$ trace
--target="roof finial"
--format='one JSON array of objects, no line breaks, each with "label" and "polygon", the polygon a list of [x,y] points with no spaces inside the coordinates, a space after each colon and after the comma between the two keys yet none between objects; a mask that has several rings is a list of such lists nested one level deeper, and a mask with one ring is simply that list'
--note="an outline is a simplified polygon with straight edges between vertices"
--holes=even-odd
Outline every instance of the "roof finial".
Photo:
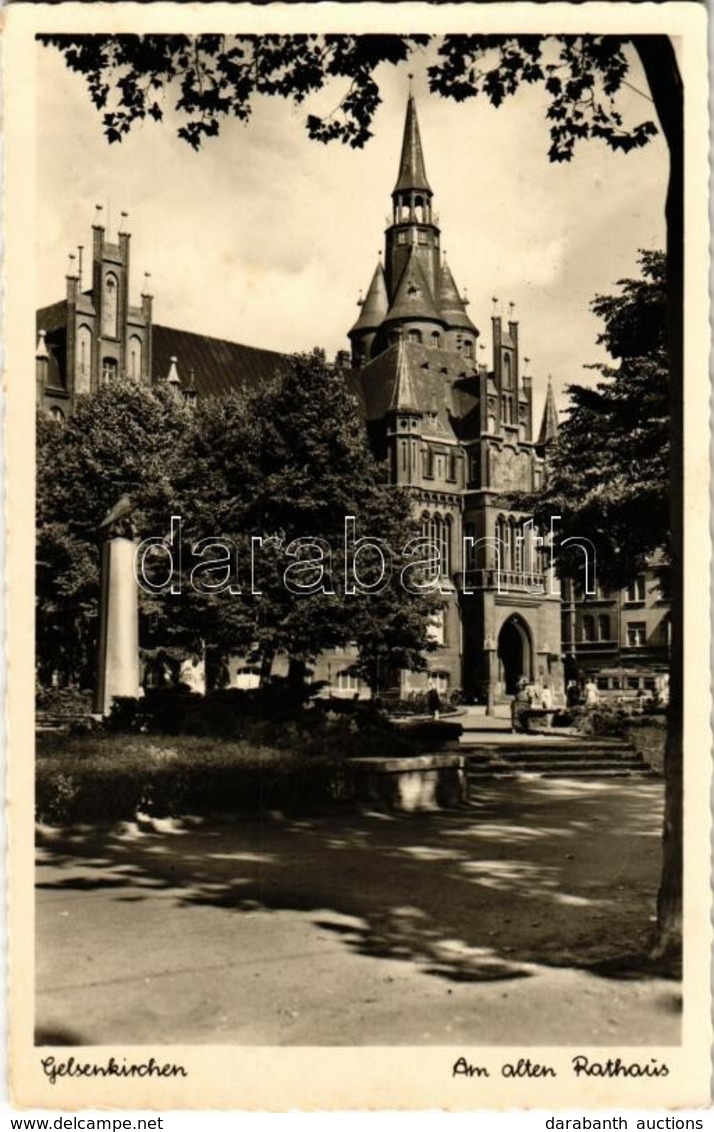
[{"label": "roof finial", "polygon": [[76,272],[75,263],[76,257],[74,253],[70,253],[67,274],[69,278],[76,278]]},{"label": "roof finial", "polygon": [[93,227],[103,227],[103,219],[102,215],[103,211],[103,206],[100,204],[95,204],[95,215],[93,223]]},{"label": "roof finial", "polygon": [[84,246],[79,244],[78,249],[78,273],[79,287],[81,291],[82,286],[83,264],[83,254]]},{"label": "roof finial", "polygon": [[125,226],[125,222],[128,218],[129,214],[125,211],[120,212],[120,218],[121,216],[119,227],[118,234],[125,234],[124,230]]}]

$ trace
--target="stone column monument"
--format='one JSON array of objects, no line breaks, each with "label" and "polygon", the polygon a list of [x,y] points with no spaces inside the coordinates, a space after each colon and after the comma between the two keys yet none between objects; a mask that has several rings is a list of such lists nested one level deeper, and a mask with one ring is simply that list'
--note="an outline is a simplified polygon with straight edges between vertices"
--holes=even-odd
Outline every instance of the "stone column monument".
[{"label": "stone column monument", "polygon": [[94,703],[95,714],[108,715],[113,698],[118,696],[137,697],[140,691],[140,676],[138,642],[138,584],[135,577],[134,562],[137,543],[131,517],[133,506],[127,496],[123,496],[109,512],[98,528],[102,539],[101,558],[98,653]]}]

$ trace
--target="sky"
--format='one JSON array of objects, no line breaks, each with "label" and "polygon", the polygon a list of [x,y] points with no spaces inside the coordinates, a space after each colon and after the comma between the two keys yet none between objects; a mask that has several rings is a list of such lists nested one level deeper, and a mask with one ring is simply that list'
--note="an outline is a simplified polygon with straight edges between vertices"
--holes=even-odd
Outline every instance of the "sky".
[{"label": "sky", "polygon": [[[349,344],[345,335],[357,317],[359,291],[367,289],[381,247],[400,155],[409,71],[413,72],[425,162],[442,231],[442,243],[459,287],[468,291],[470,310],[490,362],[492,297],[516,304],[522,353],[532,360],[536,422],[541,414],[549,374],[561,409],[567,401],[563,388],[573,382],[592,383],[598,376],[584,366],[607,358],[595,341],[601,325],[588,309],[594,294],[611,293],[617,280],[637,273],[637,249],[664,248],[667,151],[661,134],[643,149],[623,155],[594,140],[579,145],[570,164],[550,164],[545,95],[541,88],[526,88],[496,110],[480,98],[459,104],[429,93],[426,81],[427,51],[396,67],[384,66],[376,73],[383,100],[373,122],[374,136],[362,150],[310,141],[303,124],[308,113],[329,111],[345,93],[346,83],[337,81],[299,108],[277,98],[260,98],[248,125],[230,120],[197,154],[175,134],[179,116],[168,111],[163,123],[138,124],[121,144],[108,145],[82,79],[68,70],[57,50],[38,46],[37,167],[38,207],[37,248],[38,307],[63,298],[69,253],[83,243],[87,265],[95,203],[103,204],[109,238],[115,238],[120,211],[127,211],[132,251],[131,302],[138,303],[145,270],[151,273],[155,322],[286,352],[322,346],[330,357]],[[656,117],[645,79],[633,55],[628,83],[617,99],[627,122]]]}]

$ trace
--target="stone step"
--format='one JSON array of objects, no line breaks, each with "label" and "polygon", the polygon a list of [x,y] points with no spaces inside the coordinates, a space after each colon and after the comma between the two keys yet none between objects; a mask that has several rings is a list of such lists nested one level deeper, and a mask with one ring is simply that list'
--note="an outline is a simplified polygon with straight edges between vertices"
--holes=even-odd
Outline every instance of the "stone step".
[{"label": "stone step", "polygon": [[638,779],[647,779],[659,777],[630,744],[616,740],[599,740],[590,742],[541,745],[534,743],[493,744],[465,750],[467,778],[471,780],[532,774],[542,777],[576,777],[580,778],[623,777]]},{"label": "stone step", "polygon": [[617,760],[638,757],[633,747],[624,744],[617,747],[581,747],[527,746],[523,745],[482,747],[478,749],[461,749],[468,762],[489,759],[510,759],[539,760],[546,759],[555,761],[568,760],[586,761],[593,759],[602,759]]},{"label": "stone step", "polygon": [[[593,758],[584,762],[579,762],[574,758],[565,758],[558,762],[541,758],[509,758],[501,761],[494,759],[487,763],[478,763],[473,768],[474,773],[492,767],[503,767],[507,770],[532,771],[559,771],[582,770],[586,771],[607,770],[646,770],[647,764],[638,758],[621,758],[621,760],[605,760],[605,758]],[[472,773],[472,767],[468,765],[466,774]]]}]

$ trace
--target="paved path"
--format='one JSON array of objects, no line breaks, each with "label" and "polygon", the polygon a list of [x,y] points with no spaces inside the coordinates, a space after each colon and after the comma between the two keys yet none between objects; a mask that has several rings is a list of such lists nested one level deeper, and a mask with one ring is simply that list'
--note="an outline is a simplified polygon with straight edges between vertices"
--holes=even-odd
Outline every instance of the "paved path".
[{"label": "paved path", "polygon": [[678,986],[661,980],[608,980],[581,969],[590,962],[643,945],[650,927],[658,878],[662,784],[523,780],[484,783],[469,806],[457,812],[404,816],[370,814],[208,823],[157,832],[88,830],[43,836],[38,869],[37,1040],[54,1043],[409,1044],[676,1044],[679,1040]]}]

